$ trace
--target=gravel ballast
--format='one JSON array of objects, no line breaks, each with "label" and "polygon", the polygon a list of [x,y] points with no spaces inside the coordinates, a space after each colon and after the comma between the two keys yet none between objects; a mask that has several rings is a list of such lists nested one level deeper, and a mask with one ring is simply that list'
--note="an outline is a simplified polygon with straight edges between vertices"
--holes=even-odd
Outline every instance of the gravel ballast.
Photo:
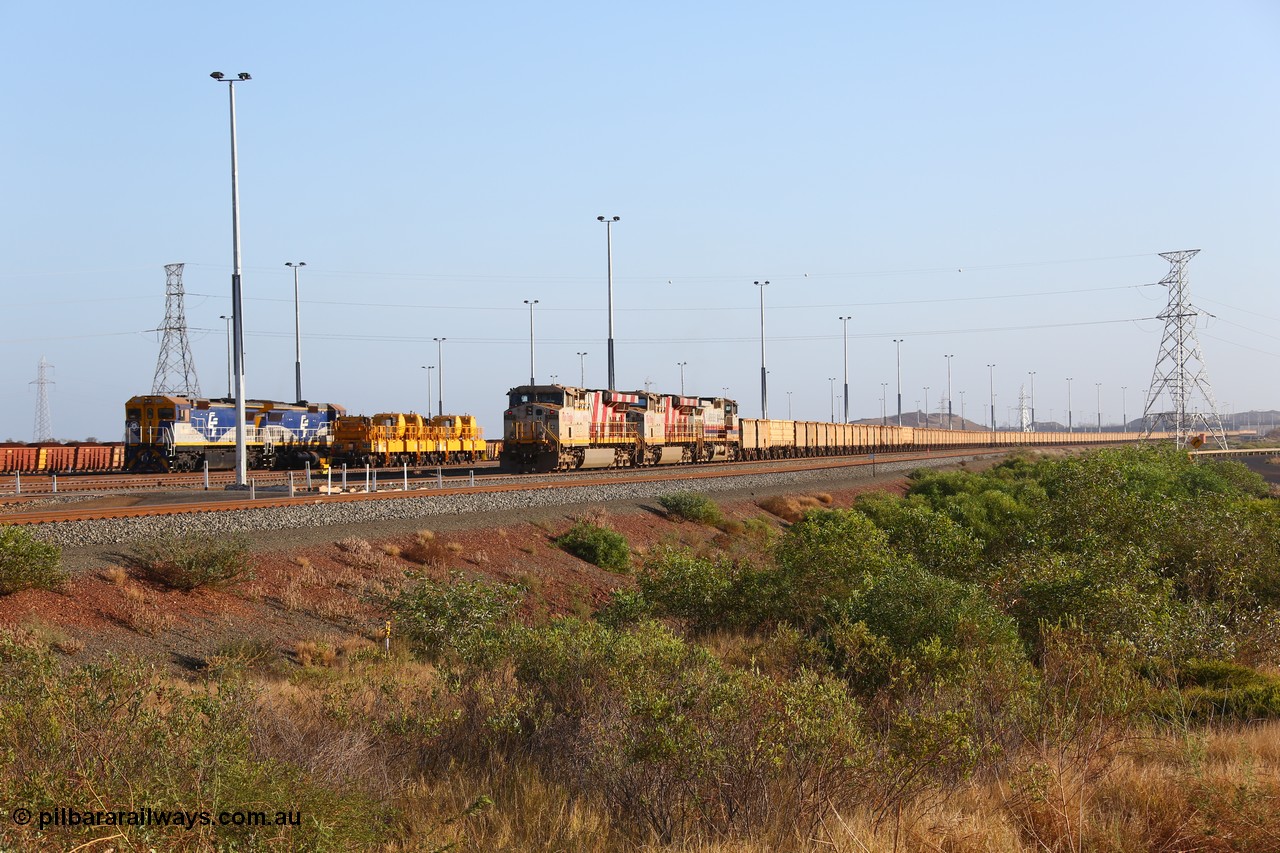
[{"label": "gravel ballast", "polygon": [[[620,481],[616,484],[531,489],[506,492],[424,496],[365,501],[327,502],[322,498],[309,505],[44,524],[29,528],[35,537],[68,548],[115,545],[143,538],[196,532],[219,535],[367,525],[473,514],[522,514],[528,511],[569,506],[641,501],[678,491],[712,492],[770,492],[800,488],[820,488],[834,481],[867,481],[873,476],[870,466],[840,468],[650,482]],[[876,465],[876,475],[897,474],[918,468],[956,465],[979,457],[954,457],[932,460],[885,461]]]}]

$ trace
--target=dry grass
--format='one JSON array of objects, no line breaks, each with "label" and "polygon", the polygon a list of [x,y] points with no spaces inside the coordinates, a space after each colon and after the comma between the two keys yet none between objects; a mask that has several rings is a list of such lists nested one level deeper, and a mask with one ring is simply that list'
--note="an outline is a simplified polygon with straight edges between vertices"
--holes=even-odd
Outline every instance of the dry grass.
[{"label": "dry grass", "polygon": [[334,666],[338,658],[337,650],[327,642],[321,641],[308,640],[295,642],[293,649],[294,655],[301,666],[308,667],[312,666],[329,667]]},{"label": "dry grass", "polygon": [[128,573],[121,567],[117,566],[113,566],[106,569],[101,572],[101,577],[105,580],[117,586],[121,586],[128,580]]},{"label": "dry grass", "polygon": [[162,610],[145,589],[137,585],[122,586],[124,622],[132,629],[146,636],[153,637],[163,632],[172,621],[173,617]]},{"label": "dry grass", "polygon": [[823,507],[822,502],[817,498],[804,495],[781,495],[766,498],[756,503],[759,507],[776,516],[788,522],[794,523],[800,521],[806,511]]},{"label": "dry grass", "polygon": [[291,577],[287,579],[279,597],[281,605],[288,611],[297,611],[302,607],[304,600],[302,593],[302,584],[297,577]]},{"label": "dry grass", "polygon": [[462,547],[457,543],[445,543],[431,531],[423,529],[417,532],[413,541],[407,548],[403,549],[402,556],[411,561],[430,568],[443,568],[447,563],[450,556],[462,552]]},{"label": "dry grass", "polygon": [[393,558],[397,558],[401,556],[402,550],[399,546],[391,543],[387,543],[382,546],[382,552],[388,556]]}]

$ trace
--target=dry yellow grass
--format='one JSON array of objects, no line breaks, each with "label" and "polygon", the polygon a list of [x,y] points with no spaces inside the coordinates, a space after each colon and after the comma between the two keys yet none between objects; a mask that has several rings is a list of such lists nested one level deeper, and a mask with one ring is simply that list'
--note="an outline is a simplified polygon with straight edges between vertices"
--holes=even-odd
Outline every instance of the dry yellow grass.
[{"label": "dry yellow grass", "polygon": [[792,523],[799,521],[807,510],[821,508],[823,504],[817,498],[804,495],[783,495],[766,498],[756,503],[759,507],[774,515]]},{"label": "dry yellow grass", "polygon": [[115,585],[119,586],[123,585],[128,578],[128,573],[121,567],[117,566],[113,566],[101,571],[102,578]]},{"label": "dry yellow grass", "polygon": [[172,621],[172,616],[162,611],[143,587],[135,585],[121,587],[124,601],[124,620],[130,628],[146,636],[155,636],[164,631]]}]

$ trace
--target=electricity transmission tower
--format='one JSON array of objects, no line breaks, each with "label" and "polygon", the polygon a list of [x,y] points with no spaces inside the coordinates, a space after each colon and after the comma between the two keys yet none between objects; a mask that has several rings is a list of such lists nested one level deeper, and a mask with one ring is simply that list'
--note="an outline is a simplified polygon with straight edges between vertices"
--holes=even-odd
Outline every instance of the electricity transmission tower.
[{"label": "electricity transmission tower", "polygon": [[37,385],[37,397],[33,435],[33,441],[39,443],[53,441],[53,436],[47,386],[55,384],[50,377],[52,368],[42,355],[39,363],[37,379],[28,384]]},{"label": "electricity transmission tower", "polygon": [[[1160,283],[1169,289],[1168,306],[1157,316],[1166,322],[1144,409],[1144,438],[1161,429],[1174,433],[1177,447],[1198,446],[1200,433],[1225,450],[1226,438],[1211,387],[1195,327],[1201,312],[1191,304],[1185,265],[1201,250],[1195,249],[1160,254],[1171,264],[1170,271]],[[1196,396],[1205,403],[1203,411],[1197,404]],[[1167,408],[1157,405],[1167,400]]]},{"label": "electricity transmission tower", "polygon": [[189,344],[185,314],[182,276],[184,264],[165,264],[166,280],[166,299],[165,318],[159,330],[163,332],[163,336],[152,387],[151,394],[176,394],[189,397],[201,397],[195,365]]}]

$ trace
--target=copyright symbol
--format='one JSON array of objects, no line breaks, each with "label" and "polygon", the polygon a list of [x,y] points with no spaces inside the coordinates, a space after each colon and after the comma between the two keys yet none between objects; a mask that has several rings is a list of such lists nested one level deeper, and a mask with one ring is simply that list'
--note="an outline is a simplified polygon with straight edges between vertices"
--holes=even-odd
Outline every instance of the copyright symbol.
[{"label": "copyright symbol", "polygon": [[31,812],[25,808],[18,808],[13,810],[12,814],[12,818],[15,823],[21,825],[25,825],[30,823],[32,818]]}]

